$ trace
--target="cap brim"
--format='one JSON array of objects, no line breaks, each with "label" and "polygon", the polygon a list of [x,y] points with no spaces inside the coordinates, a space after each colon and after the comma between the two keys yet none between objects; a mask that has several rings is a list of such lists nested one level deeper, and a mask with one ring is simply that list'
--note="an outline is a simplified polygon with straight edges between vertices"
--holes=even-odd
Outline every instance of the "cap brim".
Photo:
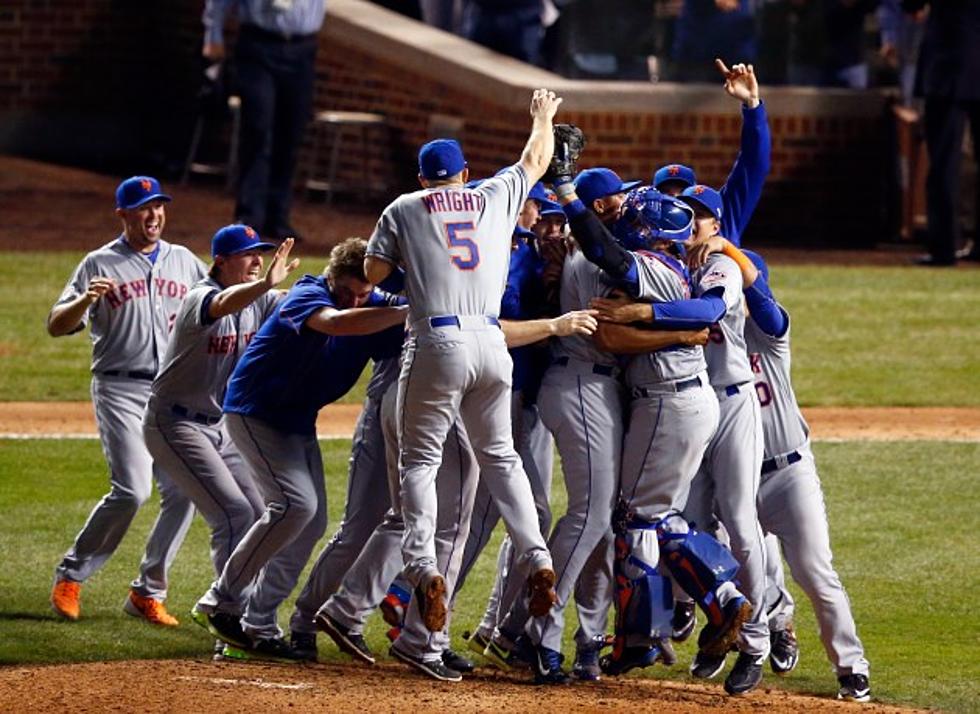
[{"label": "cap brim", "polygon": [[615,193],[627,192],[643,184],[644,181],[638,180],[623,182],[620,190]]},{"label": "cap brim", "polygon": [[158,193],[159,194],[154,194],[144,198],[140,201],[125,208],[133,209],[131,208],[137,208],[151,202],[156,201],[170,202],[172,199],[169,195]]},{"label": "cap brim", "polygon": [[563,213],[563,209],[558,203],[545,199],[535,199],[539,205],[539,212],[543,215],[547,213]]},{"label": "cap brim", "polygon": [[231,252],[219,254],[228,256],[235,255],[255,250],[259,250],[265,252],[276,249],[277,245],[267,242],[257,242]]},{"label": "cap brim", "polygon": [[713,209],[708,205],[694,196],[684,196],[683,195],[675,197],[690,206],[695,210],[695,215],[699,212],[704,212],[713,218],[717,218],[717,217]]},{"label": "cap brim", "polygon": [[672,183],[676,183],[686,188],[692,187],[695,183],[680,177],[672,176],[658,182],[654,187],[658,190],[664,185]]}]

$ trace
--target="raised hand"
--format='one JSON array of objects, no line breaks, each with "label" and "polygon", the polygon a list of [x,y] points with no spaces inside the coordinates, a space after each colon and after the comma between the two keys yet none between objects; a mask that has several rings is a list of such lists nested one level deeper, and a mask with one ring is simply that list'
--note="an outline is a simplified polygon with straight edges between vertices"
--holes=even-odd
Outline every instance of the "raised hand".
[{"label": "raised hand", "polygon": [[531,99],[530,108],[530,113],[532,117],[536,119],[541,118],[549,121],[553,119],[563,99],[556,96],[555,92],[542,88],[534,91]]},{"label": "raised hand", "polygon": [[264,278],[267,287],[271,289],[280,283],[300,264],[300,260],[296,258],[291,261],[288,260],[292,248],[295,242],[293,238],[287,238],[277,248]]},{"label": "raised hand", "polygon": [[752,64],[735,64],[730,68],[719,58],[715,58],[715,66],[725,79],[725,89],[728,94],[751,108],[757,107],[760,101],[758,83]]}]

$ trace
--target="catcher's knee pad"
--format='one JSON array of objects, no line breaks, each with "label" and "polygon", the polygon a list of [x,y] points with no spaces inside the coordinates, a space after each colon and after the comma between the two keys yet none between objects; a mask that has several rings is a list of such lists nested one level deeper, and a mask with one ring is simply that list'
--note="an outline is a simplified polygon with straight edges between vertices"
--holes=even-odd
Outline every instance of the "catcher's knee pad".
[{"label": "catcher's knee pad", "polygon": [[671,575],[681,588],[707,610],[715,604],[715,593],[722,584],[732,581],[739,570],[739,565],[729,550],[711,536],[690,527],[679,514],[670,513],[658,522],[657,531],[662,560]]},{"label": "catcher's knee pad", "polygon": [[629,528],[616,536],[614,567],[617,611],[615,628],[617,639],[632,635],[656,639],[670,636],[673,610],[673,595],[670,581],[662,575],[657,567],[660,555],[655,525],[650,524],[645,527]]}]

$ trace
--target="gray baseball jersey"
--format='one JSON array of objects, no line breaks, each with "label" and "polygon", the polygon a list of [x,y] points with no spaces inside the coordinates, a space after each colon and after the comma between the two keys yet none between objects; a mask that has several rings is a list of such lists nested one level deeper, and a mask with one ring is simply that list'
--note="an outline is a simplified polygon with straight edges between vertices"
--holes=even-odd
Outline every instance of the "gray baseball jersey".
[{"label": "gray baseball jersey", "polygon": [[790,328],[780,338],[765,334],[752,319],[745,323],[745,338],[750,360],[750,365],[755,377],[755,390],[760,401],[764,442],[764,458],[768,459],[777,456],[788,454],[807,443],[809,436],[809,428],[799,408],[791,382]]},{"label": "gray baseball jersey", "polygon": [[752,381],[752,374],[745,347],[744,329],[745,317],[742,276],[738,265],[729,257],[715,253],[710,256],[706,264],[692,275],[693,294],[698,297],[713,289],[724,288],[723,296],[727,309],[725,316],[712,329],[708,344],[705,349],[709,378],[716,389]]},{"label": "gray baseball jersey", "polygon": [[[606,296],[611,289],[604,272],[597,266],[588,260],[580,250],[572,248],[567,255],[564,262],[561,276],[559,297],[562,314],[574,310],[588,309],[590,300],[598,296]],[[618,364],[614,356],[598,349],[591,338],[578,335],[572,335],[553,339],[550,345],[554,359],[565,357],[591,363],[613,367]]]},{"label": "gray baseball jersey", "polygon": [[[629,363],[626,374],[627,384],[632,387],[647,386],[690,378],[705,370],[705,356],[700,346],[688,347],[679,347],[634,356]],[[689,287],[683,275],[656,253],[635,251],[639,285],[638,300],[649,302],[667,302],[690,298]]]},{"label": "gray baseball jersey", "polygon": [[168,345],[161,370],[151,387],[152,395],[200,414],[219,418],[227,382],[240,356],[255,333],[274,308],[281,295],[277,290],[263,295],[237,313],[212,320],[206,314],[212,300],[223,287],[211,278],[206,278],[191,289],[177,313],[173,338]]},{"label": "gray baseball jersey", "polygon": [[[520,165],[514,165],[473,189],[456,186],[425,189],[400,196],[385,209],[369,242],[367,253],[406,266],[406,294],[409,300],[410,323],[424,317],[443,315],[480,315],[497,316],[508,272],[511,249],[510,241],[501,238],[511,234],[529,189],[527,177]],[[447,271],[447,262],[456,268]]]},{"label": "gray baseball jersey", "polygon": [[159,240],[159,252],[154,263],[134,249],[121,237],[88,254],[77,267],[55,305],[70,302],[86,291],[91,278],[99,276],[114,279],[116,286],[90,307],[78,329],[90,322],[93,347],[93,372],[126,371],[156,374],[161,363],[180,304],[194,284],[206,277],[206,267],[193,253],[181,246]]}]

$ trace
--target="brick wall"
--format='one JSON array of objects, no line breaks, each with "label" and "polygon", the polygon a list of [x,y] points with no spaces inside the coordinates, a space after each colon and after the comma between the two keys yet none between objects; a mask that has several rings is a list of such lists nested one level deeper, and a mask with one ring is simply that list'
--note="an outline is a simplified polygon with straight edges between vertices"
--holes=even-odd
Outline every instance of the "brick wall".
[{"label": "brick wall", "polygon": [[[671,160],[693,165],[704,183],[722,184],[739,147],[740,118],[737,104],[716,87],[572,81],[521,64],[358,0],[330,0],[318,63],[317,107],[385,113],[391,128],[390,146],[372,133],[366,158],[351,136],[341,157],[341,177],[358,186],[366,163],[372,184],[382,180],[398,190],[414,186],[414,152],[428,137],[432,115],[453,116],[462,122],[459,135],[474,175],[486,175],[517,159],[529,126],[526,105],[533,86],[553,86],[566,98],[560,119],[580,125],[590,138],[583,165],[610,165],[625,177],[647,179],[656,167]],[[63,1],[9,0],[0,7],[0,150],[90,166],[177,169],[186,149],[200,74],[201,0],[177,0],[146,4],[92,0]],[[873,243],[884,238],[885,191],[892,152],[885,97],[877,93],[764,88],[773,132],[773,168],[748,238],[782,242]],[[321,150],[315,166],[311,153],[313,129],[309,133],[299,178],[325,171],[329,152]]]}]

